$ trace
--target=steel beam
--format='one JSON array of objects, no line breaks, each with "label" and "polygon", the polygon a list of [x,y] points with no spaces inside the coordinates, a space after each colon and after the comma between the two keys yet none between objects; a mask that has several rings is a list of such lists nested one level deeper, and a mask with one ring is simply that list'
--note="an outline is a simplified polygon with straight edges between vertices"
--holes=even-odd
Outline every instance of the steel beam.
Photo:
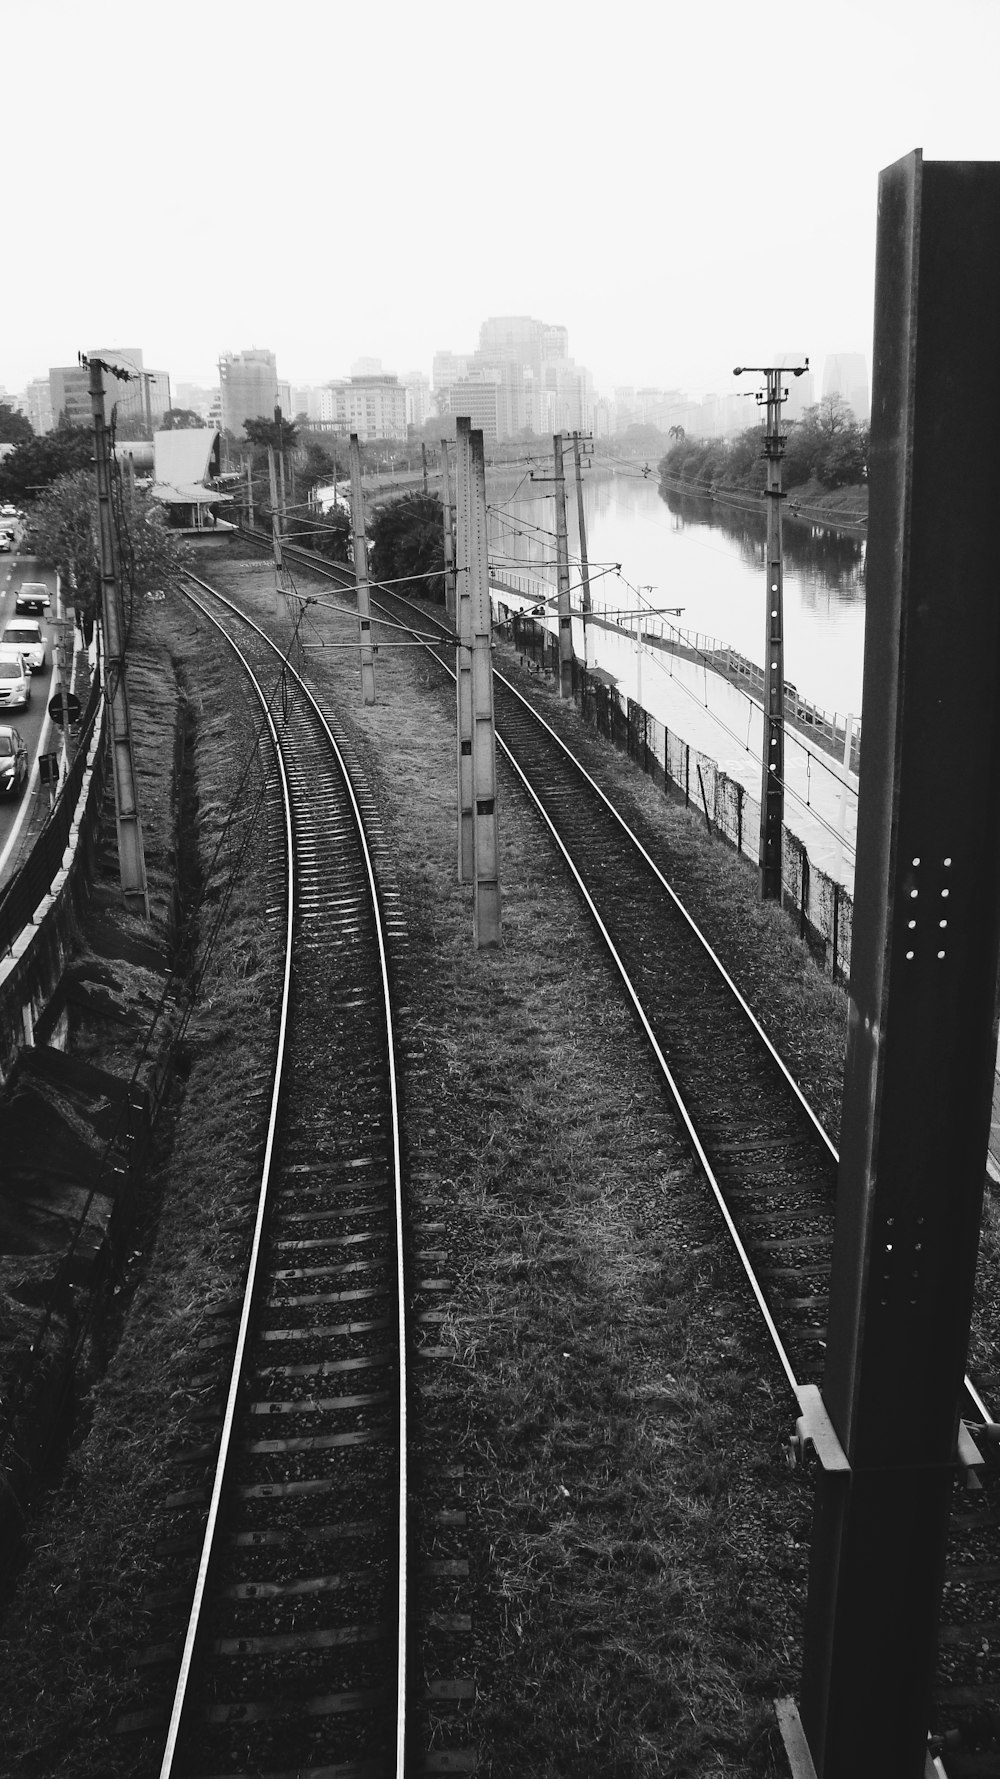
[{"label": "steel beam", "polygon": [[781,459],[785,442],[781,434],[782,370],[767,370],[765,454],[767,463],[767,570],[764,687],[764,744],[762,764],[761,819],[759,850],[760,887],[762,900],[775,900],[781,904],[784,803],[784,659]]},{"label": "steel beam", "polygon": [[470,524],[471,558],[470,566],[472,638],[472,728],[474,871],[474,941],[477,948],[495,948],[501,941],[501,909],[495,732],[493,697],[487,504],[483,431],[470,432],[471,477]]},{"label": "steel beam", "polygon": [[573,649],[568,548],[568,536],[563,441],[562,434],[555,434],[553,439],[555,464],[554,475],[556,508],[557,600],[559,683],[559,694],[562,699],[571,699],[573,694]]},{"label": "steel beam", "polygon": [[456,655],[458,821],[458,882],[473,883],[475,874],[472,647],[473,641],[471,573],[472,541],[472,487],[471,418],[459,415],[456,419],[456,528],[455,565],[457,650]]},{"label": "steel beam", "polygon": [[367,548],[359,438],[357,434],[351,434],[349,440],[354,570],[356,579],[362,697],[365,706],[375,705],[376,697]]},{"label": "steel beam", "polygon": [[879,187],[864,700],[849,1028],[824,1401],[850,1469],[823,1471],[818,1486],[809,1587],[801,1715],[818,1779],[923,1779],[950,1494],[976,1262],[996,1051],[1000,894],[1000,609],[994,515],[1000,463],[1000,163],[924,163],[918,150],[882,173]]},{"label": "steel beam", "polygon": [[456,613],[455,552],[454,517],[451,495],[451,480],[449,456],[449,441],[441,439],[443,540],[445,607],[448,616],[454,624]]}]

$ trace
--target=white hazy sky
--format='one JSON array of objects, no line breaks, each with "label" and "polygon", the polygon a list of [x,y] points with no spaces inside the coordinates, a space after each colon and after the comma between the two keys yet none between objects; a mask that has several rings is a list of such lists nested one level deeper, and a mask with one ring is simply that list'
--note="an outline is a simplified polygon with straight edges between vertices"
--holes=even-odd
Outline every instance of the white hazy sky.
[{"label": "white hazy sky", "polygon": [[735,363],[762,363],[784,348],[808,353],[817,369],[829,351],[870,351],[878,171],[919,146],[927,159],[995,160],[1000,154],[1000,0],[829,0],[705,0],[502,0],[245,1],[224,7],[201,0],[3,0],[0,13],[5,264],[0,290],[0,383],[12,392],[95,345],[136,345],[176,382],[215,383],[219,352],[261,345],[276,351],[279,376],[300,384],[346,374],[357,356],[378,356],[389,371],[427,370],[436,349],[472,350],[485,316],[523,312],[568,327],[571,353],[591,369],[601,392],[620,382],[728,391]]}]

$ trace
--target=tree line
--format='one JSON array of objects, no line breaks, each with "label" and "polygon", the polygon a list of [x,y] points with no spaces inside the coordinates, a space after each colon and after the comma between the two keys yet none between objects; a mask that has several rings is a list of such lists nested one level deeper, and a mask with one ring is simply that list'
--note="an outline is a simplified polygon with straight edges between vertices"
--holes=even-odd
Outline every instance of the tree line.
[{"label": "tree line", "polygon": [[[869,428],[858,422],[850,406],[834,393],[808,408],[799,420],[788,423],[786,448],[782,468],[782,485],[789,490],[811,485],[826,492],[866,484],[868,469]],[[758,490],[766,486],[766,465],[762,453],[762,430],[756,425],[729,439],[701,440],[683,437],[669,447],[658,464],[661,480],[688,482],[693,491],[710,487],[717,493],[727,488]]]}]

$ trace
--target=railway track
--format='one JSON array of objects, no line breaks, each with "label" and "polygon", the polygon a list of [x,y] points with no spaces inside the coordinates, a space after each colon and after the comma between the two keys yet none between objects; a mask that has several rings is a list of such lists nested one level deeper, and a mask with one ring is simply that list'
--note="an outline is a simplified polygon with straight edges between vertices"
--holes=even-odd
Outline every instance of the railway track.
[{"label": "railway track", "polygon": [[403,1775],[406,1743],[407,1432],[398,1103],[384,923],[358,801],[330,727],[292,669],[249,621],[220,606],[201,582],[200,609],[237,647],[258,691],[285,791],[286,912],[283,918],[286,967],[278,1050],[246,1291],[234,1335],[225,1329],[205,1343],[203,1384],[220,1420],[211,1469],[186,1505],[205,1519],[196,1579],[159,1773],[169,1775],[317,1773]]},{"label": "railway track", "polygon": [[[582,893],[660,1065],[664,1083],[734,1242],[782,1371],[801,1409],[810,1410],[823,1371],[837,1167],[837,1150],[729,975],[669,885],[670,862],[652,825],[625,822],[603,791],[541,715],[501,674],[493,676],[498,747],[528,795]],[[946,1753],[948,1779],[1000,1772],[1000,1466],[990,1463],[978,1476],[957,1477],[940,1646],[934,1747]],[[1000,1378],[995,1374],[967,1383],[963,1419],[989,1419],[986,1402],[1000,1400]],[[381,589],[378,603],[398,622],[413,618],[411,603]],[[307,552],[293,552],[305,567],[327,574],[330,566]],[[443,645],[437,656],[450,673],[449,627],[441,622]],[[329,577],[350,586],[349,573],[340,569]],[[421,608],[419,626],[426,633],[429,615]]]}]

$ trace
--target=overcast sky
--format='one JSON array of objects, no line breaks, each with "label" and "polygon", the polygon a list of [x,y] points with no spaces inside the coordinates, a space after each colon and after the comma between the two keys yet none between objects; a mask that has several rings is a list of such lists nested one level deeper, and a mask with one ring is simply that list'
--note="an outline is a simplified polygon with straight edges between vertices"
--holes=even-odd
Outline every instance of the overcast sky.
[{"label": "overcast sky", "polygon": [[759,364],[785,348],[809,354],[818,371],[827,352],[870,351],[878,171],[919,146],[928,160],[1000,157],[1000,0],[831,0],[706,0],[581,0],[426,0],[284,0],[144,5],[134,0],[6,0],[0,12],[5,249],[0,298],[0,383],[12,392],[93,346],[141,346],[146,364],[182,381],[215,384],[221,351],[271,347],[282,379],[314,384],[345,373],[360,355],[378,356],[389,371],[429,370],[436,349],[472,350],[485,316],[523,312],[568,327],[571,354],[590,368],[602,393],[621,383],[728,391],[735,363]]}]

